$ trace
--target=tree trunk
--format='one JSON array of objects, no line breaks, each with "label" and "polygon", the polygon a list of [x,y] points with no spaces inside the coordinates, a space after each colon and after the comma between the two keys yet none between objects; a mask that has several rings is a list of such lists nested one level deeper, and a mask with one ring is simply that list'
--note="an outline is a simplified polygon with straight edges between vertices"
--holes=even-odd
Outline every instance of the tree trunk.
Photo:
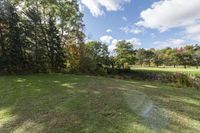
[{"label": "tree trunk", "polygon": [[122,65],[123,69],[124,71],[125,69],[125,64]]},{"label": "tree trunk", "polygon": [[111,66],[113,70],[114,68],[114,64],[112,62]]}]

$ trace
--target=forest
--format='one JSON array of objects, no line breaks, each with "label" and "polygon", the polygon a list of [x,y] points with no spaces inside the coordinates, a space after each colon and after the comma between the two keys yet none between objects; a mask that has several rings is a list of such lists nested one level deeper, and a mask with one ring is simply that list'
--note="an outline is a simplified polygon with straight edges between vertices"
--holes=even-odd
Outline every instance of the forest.
[{"label": "forest", "polygon": [[68,1],[63,0],[55,1],[50,0],[36,1],[32,0],[20,1],[14,1],[2,0],[0,6],[0,69],[1,73],[39,73],[60,72],[64,72],[103,73],[107,73],[107,68],[129,69],[129,65],[139,64],[137,65],[160,66],[164,65],[177,67],[176,66],[182,65],[186,68],[189,66],[196,66],[197,69],[200,64],[200,47],[198,44],[194,45],[186,45],[185,47],[179,48],[150,49],[135,49],[133,44],[124,40],[117,42],[114,52],[110,53],[107,45],[99,41],[91,41],[89,42],[85,41],[84,26],[82,19],[83,15],[79,10],[79,6],[76,0]]}]

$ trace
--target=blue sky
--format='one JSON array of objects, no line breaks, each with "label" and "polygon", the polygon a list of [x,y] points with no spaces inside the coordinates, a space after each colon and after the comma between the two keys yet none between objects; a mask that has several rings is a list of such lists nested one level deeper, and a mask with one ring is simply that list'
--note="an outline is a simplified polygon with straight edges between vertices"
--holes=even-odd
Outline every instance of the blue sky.
[{"label": "blue sky", "polygon": [[110,50],[113,50],[117,41],[122,40],[126,40],[131,42],[135,47],[150,48],[163,48],[168,46],[173,47],[179,47],[183,46],[187,44],[194,44],[200,42],[200,14],[197,12],[200,12],[200,0],[190,0],[190,4],[187,0],[80,0],[81,4],[81,8],[84,14],[85,33],[86,33],[88,40],[94,40],[101,41],[107,44]]}]

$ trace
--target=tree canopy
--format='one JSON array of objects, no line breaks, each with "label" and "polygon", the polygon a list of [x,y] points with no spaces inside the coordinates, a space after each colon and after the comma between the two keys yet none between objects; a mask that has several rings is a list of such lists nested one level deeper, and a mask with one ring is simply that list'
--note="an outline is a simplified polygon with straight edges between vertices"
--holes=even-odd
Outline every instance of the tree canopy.
[{"label": "tree canopy", "polygon": [[39,72],[58,72],[63,70],[67,67],[67,63],[70,58],[67,58],[69,50],[67,47],[77,47],[76,51],[74,51],[78,54],[77,61],[79,66],[80,63],[83,46],[84,35],[83,30],[84,24],[83,26],[82,20],[83,14],[79,10],[78,4],[76,0],[67,1],[65,0],[27,0],[23,1],[13,0],[1,0],[0,17],[0,67],[2,71],[6,71],[10,73],[22,72],[26,71]]},{"label": "tree canopy", "polygon": [[18,0],[1,0],[0,3],[0,72],[13,73],[30,73],[59,72],[70,71],[94,73],[105,72],[107,68],[111,68],[128,69],[130,65],[139,64],[137,65],[160,66],[173,66],[182,65],[186,68],[189,66],[194,66],[198,67],[200,64],[200,45],[192,45],[174,49],[170,48],[160,49],[148,49],[148,50],[140,48],[138,49],[134,48],[134,44],[124,40],[117,42],[116,47],[112,56],[109,54],[108,45],[98,41],[84,42],[85,35],[84,33],[83,14],[80,12],[78,2],[77,0],[26,0],[22,1]]}]

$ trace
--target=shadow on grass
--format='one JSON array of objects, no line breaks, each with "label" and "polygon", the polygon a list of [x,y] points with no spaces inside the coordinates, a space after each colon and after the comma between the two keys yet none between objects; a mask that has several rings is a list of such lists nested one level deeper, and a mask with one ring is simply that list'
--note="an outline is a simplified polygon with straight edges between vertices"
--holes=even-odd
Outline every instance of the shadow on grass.
[{"label": "shadow on grass", "polygon": [[[151,99],[158,108],[164,109],[163,113],[169,118],[167,119],[168,123],[166,127],[165,128],[171,132],[192,132],[196,133],[200,132],[200,92],[197,90],[189,88],[178,88],[166,86],[159,84],[153,84],[147,81],[145,85],[141,85],[141,82],[135,83],[129,82],[128,86],[131,87],[131,86],[136,90],[145,93],[149,98],[147,99]],[[135,86],[139,86],[136,89]],[[147,104],[148,102],[150,100],[147,100]]]},{"label": "shadow on grass", "polygon": [[1,94],[0,101],[0,132],[4,133],[11,132],[67,132],[121,132],[125,131],[125,127],[133,120],[129,118],[133,115],[126,107],[123,100],[122,94],[110,85],[108,84],[106,80],[85,76],[63,75],[37,75],[35,76],[26,76],[14,77],[16,76],[1,77],[0,82],[1,82],[0,89]]},{"label": "shadow on grass", "polygon": [[[188,100],[181,100],[181,97],[187,97],[193,99],[195,97],[199,98],[199,95],[191,90],[187,93],[180,89],[173,91],[174,88],[163,88],[155,84],[153,85],[149,83],[125,81],[96,77],[68,75],[57,74],[55,75],[15,76],[6,76],[0,78],[0,132],[4,133],[11,132],[28,132],[32,133],[37,132],[98,132],[142,132],[154,132],[169,131],[169,132],[186,130],[195,132],[199,130],[191,125],[183,125],[186,123],[179,123],[173,120],[168,120],[168,116],[162,113],[162,108],[166,110],[166,114],[176,116],[182,118],[180,115],[184,115],[183,119],[188,119],[194,122],[194,126],[198,126],[199,105],[193,105],[194,102],[187,103]],[[180,105],[173,105],[178,96],[180,104],[184,104],[186,109],[185,109]],[[143,103],[136,109],[136,104],[143,99]],[[173,127],[172,123],[179,126]],[[189,96],[195,93],[197,96]],[[141,106],[146,104],[151,106]],[[188,107],[192,107],[191,111]],[[157,117],[161,119],[153,119]],[[192,113],[193,110],[197,111]],[[146,115],[150,113],[148,117]],[[181,130],[178,129],[180,126]]]}]

